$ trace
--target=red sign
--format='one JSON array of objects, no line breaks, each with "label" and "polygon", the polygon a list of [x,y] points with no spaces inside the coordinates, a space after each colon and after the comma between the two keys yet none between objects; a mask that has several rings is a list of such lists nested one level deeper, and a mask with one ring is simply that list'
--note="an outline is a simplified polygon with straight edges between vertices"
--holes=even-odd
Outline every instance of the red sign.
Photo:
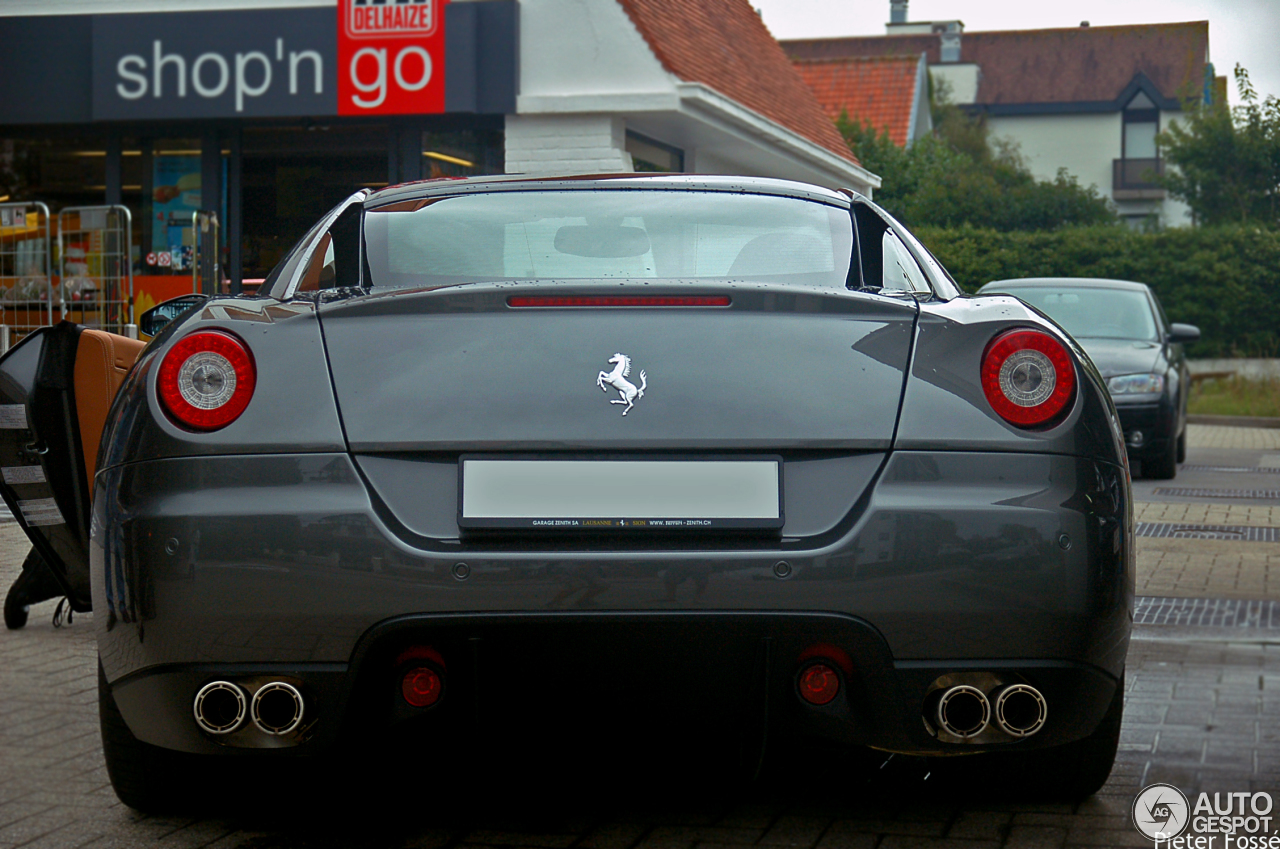
[{"label": "red sign", "polygon": [[389,114],[430,114],[444,112],[445,89],[444,84],[445,64],[444,13],[448,0],[338,0],[338,111],[340,115]]}]

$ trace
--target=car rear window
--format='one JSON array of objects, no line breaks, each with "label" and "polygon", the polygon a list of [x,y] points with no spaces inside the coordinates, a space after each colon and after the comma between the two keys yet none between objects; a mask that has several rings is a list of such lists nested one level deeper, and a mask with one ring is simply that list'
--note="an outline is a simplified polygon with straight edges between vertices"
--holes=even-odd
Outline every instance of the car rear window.
[{"label": "car rear window", "polygon": [[641,190],[487,192],[406,203],[370,210],[364,227],[372,288],[405,288],[477,281],[612,279],[733,279],[766,280],[845,287],[854,239],[848,209],[795,198],[720,192]]},{"label": "car rear window", "polygon": [[1048,315],[1072,336],[1078,338],[1112,338],[1147,341],[1158,341],[1156,324],[1149,299],[1143,291],[1086,287],[1066,287],[1060,288],[1011,286],[1001,289],[984,289],[983,294],[1011,294]]}]

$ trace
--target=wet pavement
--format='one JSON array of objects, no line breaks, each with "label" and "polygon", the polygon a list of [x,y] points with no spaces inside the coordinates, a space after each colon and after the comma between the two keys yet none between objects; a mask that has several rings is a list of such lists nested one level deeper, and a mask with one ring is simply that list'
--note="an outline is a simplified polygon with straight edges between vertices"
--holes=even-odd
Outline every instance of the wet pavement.
[{"label": "wet pavement", "polygon": [[[993,801],[975,787],[962,797],[943,791],[921,761],[877,757],[827,765],[826,775],[745,788],[698,786],[679,780],[679,766],[639,787],[612,783],[607,777],[579,776],[501,787],[480,771],[466,782],[435,773],[430,762],[388,763],[418,790],[391,798],[347,795],[342,784],[365,785],[369,776],[340,775],[322,807],[265,801],[260,809],[222,809],[205,818],[144,816],[119,804],[108,783],[98,738],[95,652],[91,615],[56,630],[51,624],[52,603],[35,607],[26,629],[0,633],[0,849],[15,847],[298,847],[540,847],[544,849],[725,849],[750,846],[806,848],[1151,846],[1129,820],[1136,792],[1161,781],[1190,794],[1264,791],[1280,798],[1280,603],[1280,545],[1255,535],[1196,535],[1196,526],[1280,528],[1280,503],[1229,498],[1189,499],[1158,495],[1157,488],[1262,489],[1280,485],[1280,473],[1263,472],[1280,452],[1280,433],[1208,427],[1193,429],[1188,466],[1174,482],[1135,481],[1140,520],[1182,530],[1139,539],[1139,622],[1132,645],[1127,670],[1125,718],[1118,761],[1103,792],[1079,804]],[[7,588],[27,551],[19,530],[0,524],[0,583]]]}]

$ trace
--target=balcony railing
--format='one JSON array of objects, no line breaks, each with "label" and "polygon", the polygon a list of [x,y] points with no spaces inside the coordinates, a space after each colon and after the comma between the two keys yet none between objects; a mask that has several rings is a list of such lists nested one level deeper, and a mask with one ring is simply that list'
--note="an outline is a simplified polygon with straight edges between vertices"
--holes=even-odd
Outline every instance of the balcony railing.
[{"label": "balcony railing", "polygon": [[1130,158],[1113,160],[1113,190],[1158,190],[1162,188],[1155,178],[1164,173],[1164,162],[1157,158]]}]

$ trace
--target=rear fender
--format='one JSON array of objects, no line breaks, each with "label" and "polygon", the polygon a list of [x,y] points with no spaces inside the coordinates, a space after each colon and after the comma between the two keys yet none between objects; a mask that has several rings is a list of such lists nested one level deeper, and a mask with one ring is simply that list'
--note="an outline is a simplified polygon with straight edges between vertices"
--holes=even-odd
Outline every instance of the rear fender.
[{"label": "rear fender", "polygon": [[[986,296],[977,298],[961,297],[944,303],[922,302],[895,448],[899,450],[960,450],[1028,452],[1082,456],[1122,466],[1126,463],[1122,432],[1116,412],[1097,369],[1076,342],[1023,303],[1011,297]],[[1026,429],[1001,420],[985,397],[981,384],[980,369],[985,348],[996,335],[1017,326],[1040,329],[1061,341],[1076,362],[1077,388],[1075,400],[1061,419],[1047,427]]]},{"label": "rear fender", "polygon": [[[346,450],[313,303],[300,301],[285,304],[270,298],[252,297],[215,298],[191,314],[170,324],[154,339],[120,389],[102,445],[99,467],[103,469],[129,462],[172,457],[235,454],[338,452]],[[219,430],[202,433],[188,431],[171,420],[160,407],[155,386],[162,358],[179,338],[202,330],[222,330],[241,338],[253,356],[257,379],[253,397],[241,417]]]}]

